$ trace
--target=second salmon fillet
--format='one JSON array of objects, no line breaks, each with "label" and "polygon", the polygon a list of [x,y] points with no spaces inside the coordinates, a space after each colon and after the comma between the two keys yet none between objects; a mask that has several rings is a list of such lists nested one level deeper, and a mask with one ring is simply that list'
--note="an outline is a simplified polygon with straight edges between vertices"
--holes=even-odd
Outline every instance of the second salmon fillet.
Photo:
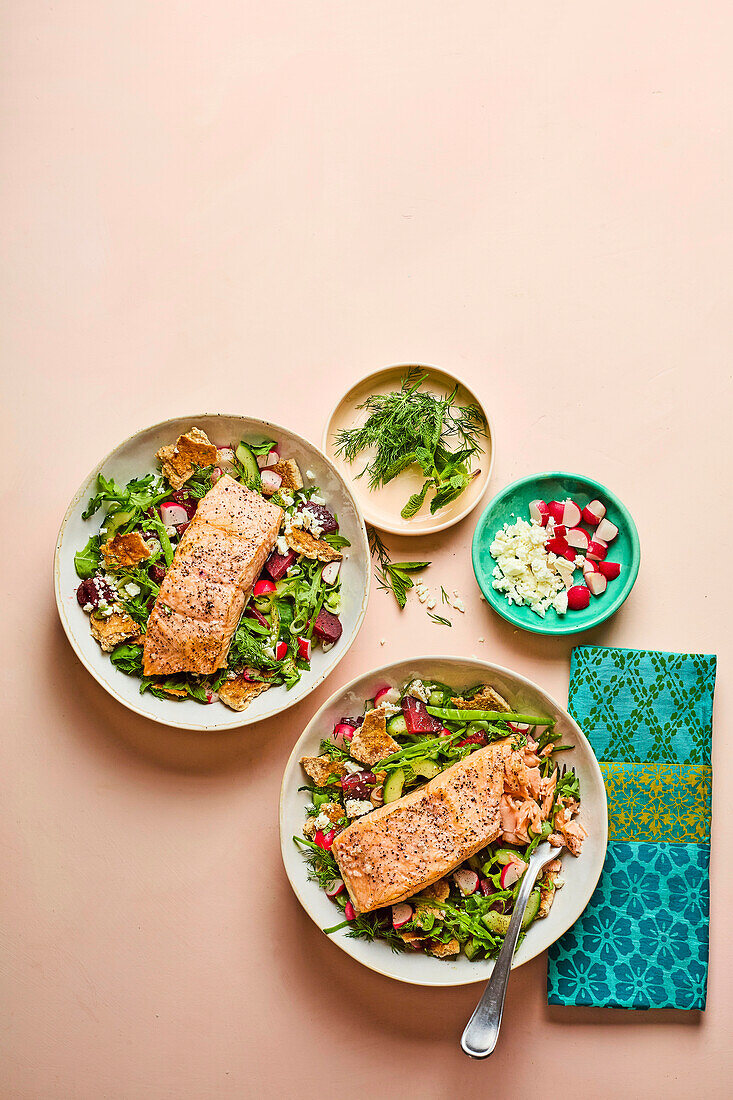
[{"label": "second salmon fillet", "polygon": [[207,675],[225,666],[230,643],[253,585],[277,539],[283,511],[226,474],[200,501],[193,519],[180,541],[162,584],[149,620],[144,640],[144,675],[166,675],[184,671]]},{"label": "second salmon fillet", "polygon": [[510,740],[504,740],[477,751],[444,771],[421,788],[356,820],[333,840],[332,850],[355,909],[363,913],[404,901],[448,873],[501,834],[500,801],[504,784],[504,761],[512,751]]}]

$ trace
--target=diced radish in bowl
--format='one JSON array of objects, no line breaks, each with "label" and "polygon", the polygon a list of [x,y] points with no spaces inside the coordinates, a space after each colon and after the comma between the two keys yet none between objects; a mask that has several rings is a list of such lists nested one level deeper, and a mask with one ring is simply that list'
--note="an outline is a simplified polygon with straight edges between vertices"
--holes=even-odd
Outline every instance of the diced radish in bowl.
[{"label": "diced radish in bowl", "polygon": [[263,596],[275,591],[276,587],[274,583],[270,580],[260,578],[255,584],[253,590],[253,595],[256,597]]},{"label": "diced radish in bowl", "polygon": [[588,534],[581,528],[576,527],[569,530],[566,535],[566,539],[569,545],[576,549],[586,551],[590,540]]},{"label": "diced radish in bowl", "polygon": [[523,860],[512,860],[503,866],[500,877],[501,889],[508,889],[516,883],[528,866]]},{"label": "diced radish in bowl", "polygon": [[345,887],[342,879],[337,878],[327,885],[325,891],[328,897],[331,898],[335,897],[342,893]]},{"label": "diced radish in bowl", "polygon": [[413,915],[413,908],[408,904],[404,903],[400,903],[392,906],[392,918],[393,928],[398,929],[402,927],[412,919]]},{"label": "diced radish in bowl", "polygon": [[258,466],[261,470],[274,465],[279,461],[279,453],[275,448],[265,455],[261,455],[257,456],[257,462]]},{"label": "diced radish in bowl", "polygon": [[312,644],[310,639],[303,637],[298,637],[297,643],[298,647],[298,657],[307,661],[310,661]]},{"label": "diced radish in bowl", "polygon": [[169,501],[160,504],[160,510],[162,522],[166,526],[174,526],[188,522],[189,518],[188,512],[183,505]]},{"label": "diced radish in bowl", "polygon": [[609,580],[615,579],[619,576],[621,569],[621,565],[616,562],[602,561],[598,563],[598,571]]},{"label": "diced radish in bowl", "polygon": [[607,552],[607,545],[602,541],[594,538],[589,544],[587,552],[587,555],[590,560],[601,561],[605,559]]},{"label": "diced radish in bowl", "polygon": [[554,500],[549,502],[549,511],[551,516],[556,523],[563,523],[564,507],[564,502]]},{"label": "diced radish in bowl", "polygon": [[584,521],[591,526],[595,526],[603,519],[606,514],[606,506],[596,499],[589,502],[583,510],[582,516]]},{"label": "diced radish in bowl", "polygon": [[606,590],[607,584],[607,579],[599,571],[586,575],[585,580],[587,587],[594,596],[600,596]]},{"label": "diced radish in bowl", "polygon": [[552,537],[562,538],[566,536],[567,528],[562,524],[553,524],[551,534]]},{"label": "diced radish in bowl", "polygon": [[584,585],[575,585],[569,589],[567,594],[568,598],[568,607],[572,610],[581,610],[589,607],[590,597],[590,593],[588,588]]},{"label": "diced radish in bowl", "polygon": [[382,703],[389,703],[394,704],[398,702],[400,698],[400,692],[396,689],[388,685],[384,685],[378,689],[374,696],[374,704],[376,708]]},{"label": "diced radish in bowl", "polygon": [[333,561],[325,564],[321,571],[323,582],[328,585],[334,584],[338,578],[340,570],[341,562],[337,561]]},{"label": "diced radish in bowl", "polygon": [[356,920],[356,913],[352,903],[348,901],[345,906],[344,911],[344,916],[346,920],[351,921]]},{"label": "diced radish in bowl", "polygon": [[582,515],[581,510],[577,504],[572,500],[569,499],[564,502],[563,513],[560,521],[568,528],[575,527],[581,522]]},{"label": "diced radish in bowl", "polygon": [[284,660],[287,654],[288,650],[287,644],[283,641],[278,641],[275,648],[275,658],[278,662]]},{"label": "diced radish in bowl", "polygon": [[553,537],[544,544],[547,551],[555,554],[558,556],[562,556],[568,548],[568,544],[564,537]]},{"label": "diced radish in bowl", "polygon": [[550,516],[549,507],[545,501],[541,500],[535,500],[530,502],[529,507],[530,516],[535,522],[545,527]]},{"label": "diced radish in bowl", "polygon": [[569,561],[575,563],[576,553],[574,548],[569,547],[563,551],[563,557]]},{"label": "diced radish in bowl", "polygon": [[618,534],[618,527],[605,517],[599,523],[594,533],[594,539],[603,541],[607,543],[613,540]]},{"label": "diced radish in bowl", "polygon": [[478,875],[474,871],[467,868],[462,868],[453,873],[453,877],[460,892],[464,897],[473,894],[477,890],[479,883]]},{"label": "diced radish in bowl", "polygon": [[263,488],[269,490],[274,493],[279,490],[282,484],[282,476],[274,470],[267,468],[261,471],[261,480]]},{"label": "diced radish in bowl", "polygon": [[583,564],[582,569],[584,576],[590,573],[598,572],[599,571],[598,567],[599,563],[588,559],[586,559]]},{"label": "diced radish in bowl", "polygon": [[281,555],[274,551],[270,555],[265,564],[265,570],[274,581],[279,581],[285,576],[297,556],[293,551],[288,551],[287,555]]}]

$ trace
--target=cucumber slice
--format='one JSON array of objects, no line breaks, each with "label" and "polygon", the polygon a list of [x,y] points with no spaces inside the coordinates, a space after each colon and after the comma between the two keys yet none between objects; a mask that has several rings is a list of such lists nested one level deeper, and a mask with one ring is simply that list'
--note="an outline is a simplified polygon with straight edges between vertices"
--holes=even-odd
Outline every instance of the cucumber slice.
[{"label": "cucumber slice", "polygon": [[398,769],[387,778],[384,784],[383,792],[384,802],[386,804],[396,800],[401,797],[403,790],[405,779],[405,774],[403,769]]},{"label": "cucumber slice", "polygon": [[469,960],[472,960],[476,957],[480,950],[480,946],[475,939],[471,938],[466,943],[463,948],[464,953]]},{"label": "cucumber slice", "polygon": [[403,713],[399,713],[394,715],[387,721],[387,730],[391,736],[403,735],[407,733],[407,726]]},{"label": "cucumber slice", "polygon": [[444,697],[444,693],[440,691],[431,691],[429,695],[428,701],[430,705],[437,707],[441,707],[443,705]]},{"label": "cucumber slice", "polygon": [[540,891],[538,889],[531,892],[522,922],[522,930],[526,929],[535,919],[539,910],[541,897]]},{"label": "cucumber slice", "polygon": [[415,774],[429,780],[433,778],[440,773],[442,769],[436,762],[426,758],[420,758],[411,762],[411,766]]},{"label": "cucumber slice", "polygon": [[522,853],[515,849],[507,848],[500,848],[495,851],[493,855],[493,860],[499,864],[504,865],[522,857]]},{"label": "cucumber slice", "polygon": [[104,533],[107,539],[113,537],[120,528],[127,524],[134,514],[132,511],[126,511],[122,510],[111,515],[106,518],[104,526],[100,532],[100,534]]},{"label": "cucumber slice", "polygon": [[260,473],[256,458],[250,447],[245,442],[240,442],[236,449],[236,457],[243,467],[243,479],[247,487],[256,491],[261,490],[261,480]]},{"label": "cucumber slice", "polygon": [[[482,916],[483,922],[492,934],[505,936],[508,930],[511,917],[509,914],[501,914],[491,911]],[[540,890],[532,890],[522,921],[522,930],[526,930],[536,918],[540,904]]]}]

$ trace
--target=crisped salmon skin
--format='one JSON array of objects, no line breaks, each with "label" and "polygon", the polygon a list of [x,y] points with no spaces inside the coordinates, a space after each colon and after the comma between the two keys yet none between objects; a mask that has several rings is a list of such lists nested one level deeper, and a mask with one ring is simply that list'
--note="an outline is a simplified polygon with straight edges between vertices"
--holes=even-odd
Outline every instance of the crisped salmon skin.
[{"label": "crisped salmon skin", "polygon": [[510,740],[504,740],[477,751],[444,771],[422,787],[356,820],[333,840],[332,850],[355,909],[362,913],[401,902],[442,877],[501,834],[500,802],[504,783],[504,761],[512,751]]},{"label": "crisped salmon skin", "polygon": [[176,549],[150,616],[144,642],[144,675],[166,675],[181,671],[210,674],[225,665],[231,640],[252,587],[276,541],[283,511],[226,474],[200,501],[193,519]]}]

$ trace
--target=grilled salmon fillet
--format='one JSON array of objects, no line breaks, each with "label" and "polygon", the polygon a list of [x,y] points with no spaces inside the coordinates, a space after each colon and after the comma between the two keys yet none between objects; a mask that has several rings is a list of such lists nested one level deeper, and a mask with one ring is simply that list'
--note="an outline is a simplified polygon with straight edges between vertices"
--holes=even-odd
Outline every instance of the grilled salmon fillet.
[{"label": "grilled salmon fillet", "polygon": [[225,474],[200,501],[193,519],[176,549],[150,616],[144,640],[144,675],[164,675],[184,671],[209,675],[225,665],[230,643],[253,585],[276,541],[284,511]]},{"label": "grilled salmon fillet", "polygon": [[355,909],[362,913],[401,902],[441,878],[501,834],[500,801],[504,785],[504,761],[512,751],[510,741],[504,740],[477,751],[444,771],[422,787],[356,820],[333,840],[332,851]]}]

